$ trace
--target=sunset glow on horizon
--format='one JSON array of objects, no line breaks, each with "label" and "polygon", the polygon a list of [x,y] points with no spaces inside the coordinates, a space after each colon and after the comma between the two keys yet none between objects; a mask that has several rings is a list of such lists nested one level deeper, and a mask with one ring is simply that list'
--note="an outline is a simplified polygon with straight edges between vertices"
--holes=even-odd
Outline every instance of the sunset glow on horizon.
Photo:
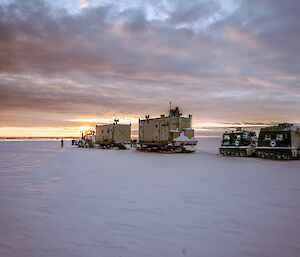
[{"label": "sunset glow on horizon", "polygon": [[[0,137],[7,138],[11,138],[18,137],[22,138],[31,137],[53,137],[51,138],[60,137],[72,137],[76,138],[80,137],[82,132],[93,130],[95,130],[96,124],[109,124],[112,122],[103,122],[107,119],[98,119],[102,121],[100,122],[97,120],[93,119],[89,121],[87,120],[83,123],[77,122],[81,125],[69,127],[4,127],[0,128]],[[222,123],[224,124],[209,122],[205,123],[194,123],[193,127],[195,131],[195,136],[219,136],[226,130],[232,130],[237,127],[249,128],[257,132],[262,127],[274,124],[277,122],[268,123],[264,124],[263,123],[257,124],[231,123]],[[132,124],[132,135],[137,137],[138,133],[138,120],[134,119],[131,119],[132,122],[125,122],[121,120],[120,121],[121,124]]]}]

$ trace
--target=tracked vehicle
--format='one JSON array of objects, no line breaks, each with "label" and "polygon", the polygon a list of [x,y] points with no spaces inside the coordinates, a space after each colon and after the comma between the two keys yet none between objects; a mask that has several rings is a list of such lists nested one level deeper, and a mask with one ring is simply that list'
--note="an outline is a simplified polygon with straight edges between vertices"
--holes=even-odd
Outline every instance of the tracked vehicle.
[{"label": "tracked vehicle", "polygon": [[113,148],[122,149],[126,149],[126,145],[131,142],[131,124],[118,124],[119,120],[115,119],[114,122],[115,123],[103,125],[96,125],[96,131],[85,131],[80,139],[74,140],[72,142],[73,145],[77,145],[79,147],[89,148],[96,147],[104,149]]},{"label": "tracked vehicle", "polygon": [[78,145],[76,146],[86,148],[90,148],[94,147],[95,141],[95,131],[93,130],[90,130],[82,132],[82,134],[81,138],[76,140],[72,140],[72,145]]},{"label": "tracked vehicle", "polygon": [[258,142],[258,146],[256,149],[256,156],[260,158],[269,159],[285,160],[294,159],[299,159],[300,155],[300,126],[289,123],[282,123],[275,126],[266,127],[261,129],[259,135]]},{"label": "tracked vehicle", "polygon": [[253,156],[255,152],[255,148],[257,144],[257,137],[255,132],[251,131],[247,131],[240,128],[236,128],[236,130],[230,132],[226,131],[223,135],[221,146],[219,149],[219,153],[224,156],[233,156],[240,157]]},{"label": "tracked vehicle", "polygon": [[191,127],[192,119],[192,115],[188,115],[187,117],[183,117],[178,107],[173,108],[175,109],[170,108],[168,117],[162,114],[159,118],[151,118],[147,114],[144,119],[139,119],[139,138],[138,142],[137,149],[143,151],[166,152],[172,152],[176,153],[183,152],[194,152],[197,141],[194,138],[194,131]]}]

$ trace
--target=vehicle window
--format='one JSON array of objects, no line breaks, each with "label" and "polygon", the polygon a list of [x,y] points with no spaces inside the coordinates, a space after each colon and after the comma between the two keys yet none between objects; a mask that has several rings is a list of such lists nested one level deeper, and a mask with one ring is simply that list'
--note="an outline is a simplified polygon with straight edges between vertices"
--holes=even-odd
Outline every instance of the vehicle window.
[{"label": "vehicle window", "polygon": [[282,141],[283,139],[283,134],[277,134],[276,136],[276,140]]},{"label": "vehicle window", "polygon": [[230,136],[228,135],[224,135],[224,140],[230,140]]},{"label": "vehicle window", "polygon": [[247,139],[249,136],[250,135],[246,132],[244,132],[243,135],[243,139]]},{"label": "vehicle window", "polygon": [[271,135],[267,134],[265,134],[265,140],[271,140]]}]

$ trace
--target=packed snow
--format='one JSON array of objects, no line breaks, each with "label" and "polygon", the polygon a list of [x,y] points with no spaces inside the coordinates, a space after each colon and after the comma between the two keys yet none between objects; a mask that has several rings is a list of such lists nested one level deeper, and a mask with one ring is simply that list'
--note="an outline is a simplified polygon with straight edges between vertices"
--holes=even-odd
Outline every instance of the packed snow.
[{"label": "packed snow", "polygon": [[182,131],[178,137],[173,140],[176,142],[186,142],[195,141],[195,139],[193,138],[191,139],[186,136],[185,136],[183,132]]},{"label": "packed snow", "polygon": [[202,257],[271,257],[300,256],[300,161],[291,161],[287,162],[245,158],[220,157],[217,153],[220,139],[210,138],[200,138],[197,152],[190,154],[167,154],[140,152],[133,150],[107,150],[75,148],[67,141],[62,149],[59,141],[50,142],[0,142],[0,256],[7,257],[138,257]]}]

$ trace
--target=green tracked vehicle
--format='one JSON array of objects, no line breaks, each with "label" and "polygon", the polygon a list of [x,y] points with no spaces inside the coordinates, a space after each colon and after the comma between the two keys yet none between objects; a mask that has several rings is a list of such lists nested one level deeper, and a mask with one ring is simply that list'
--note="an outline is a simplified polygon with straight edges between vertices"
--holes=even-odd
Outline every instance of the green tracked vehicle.
[{"label": "green tracked vehicle", "polygon": [[224,156],[233,156],[240,157],[253,156],[255,152],[255,148],[257,145],[257,137],[255,132],[251,131],[247,131],[240,128],[236,128],[236,130],[230,132],[226,131],[223,135],[221,146],[219,149],[219,153]]},{"label": "green tracked vehicle", "polygon": [[258,141],[258,146],[256,149],[256,156],[260,158],[269,159],[285,160],[294,159],[299,159],[300,155],[300,126],[289,123],[282,123],[275,126],[265,127],[260,130]]}]

